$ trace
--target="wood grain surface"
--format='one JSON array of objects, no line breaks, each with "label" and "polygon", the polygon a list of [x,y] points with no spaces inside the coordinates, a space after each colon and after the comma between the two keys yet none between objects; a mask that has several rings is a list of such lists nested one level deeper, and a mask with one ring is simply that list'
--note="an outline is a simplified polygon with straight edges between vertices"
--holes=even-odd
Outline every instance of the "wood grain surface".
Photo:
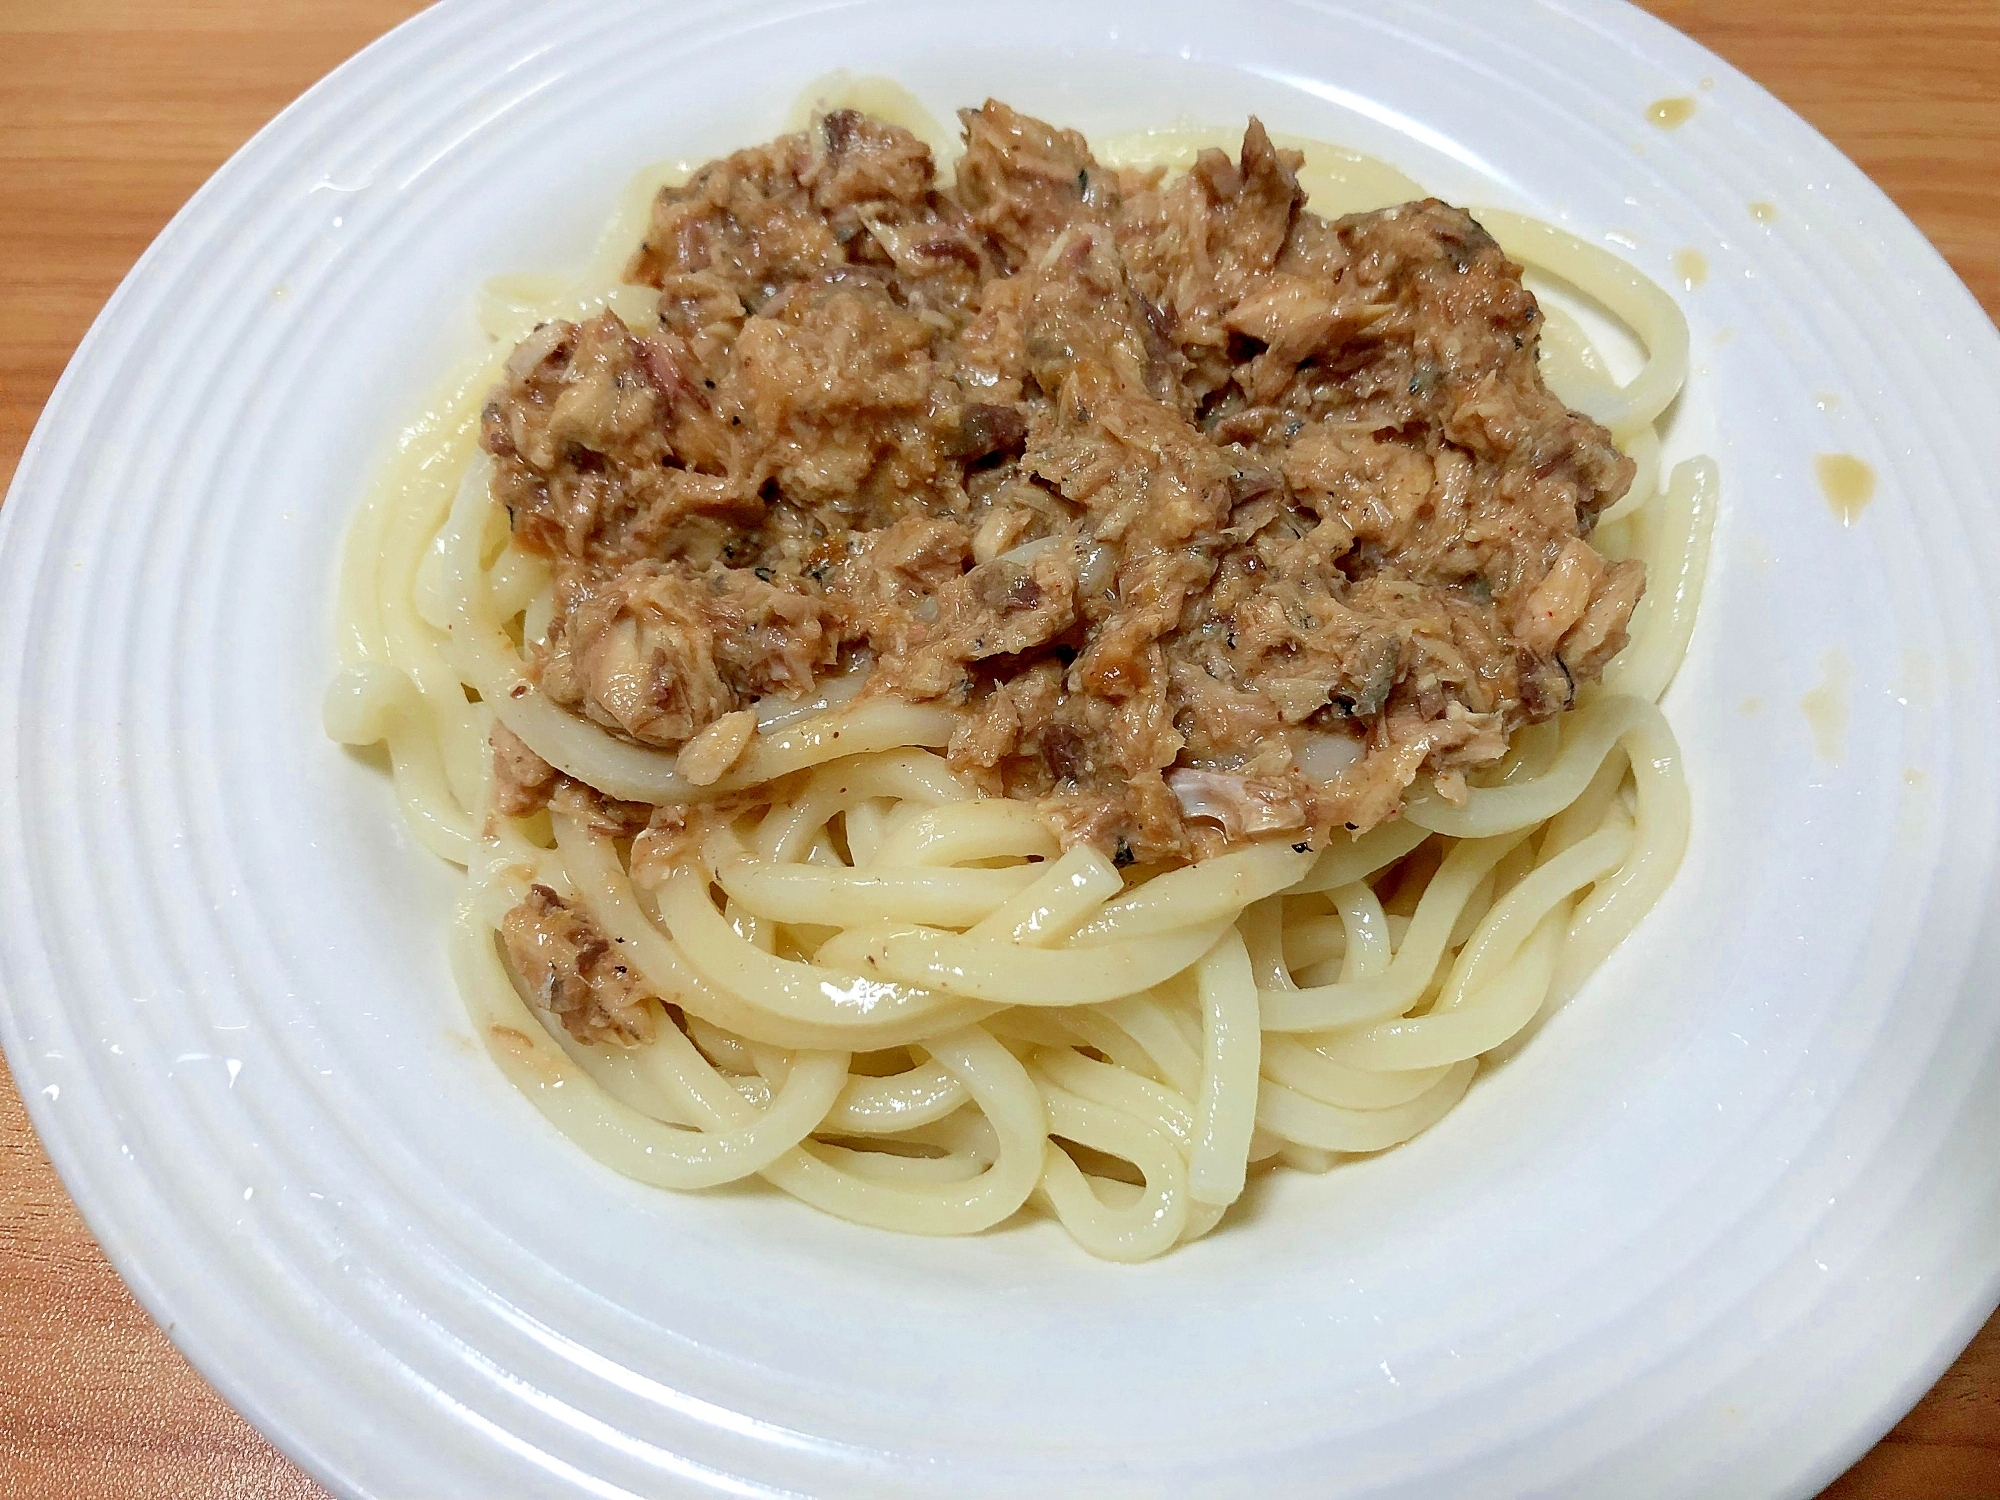
[{"label": "wood grain surface", "polygon": [[[236,147],[313,81],[419,6],[401,0],[0,0],[0,476],[9,476],[53,383],[103,301],[169,216]],[[10,1080],[0,1083],[0,1496],[10,1500],[302,1500],[323,1495],[214,1395],[128,1294],[85,1229],[35,1141]],[[2000,317],[2000,4],[1986,0],[1654,0],[1649,7],[1771,88],[1858,162],[1926,231],[1993,316]],[[1924,1401],[1825,1494],[1837,1500],[2000,1500],[2000,1317],[1995,1317]]]}]

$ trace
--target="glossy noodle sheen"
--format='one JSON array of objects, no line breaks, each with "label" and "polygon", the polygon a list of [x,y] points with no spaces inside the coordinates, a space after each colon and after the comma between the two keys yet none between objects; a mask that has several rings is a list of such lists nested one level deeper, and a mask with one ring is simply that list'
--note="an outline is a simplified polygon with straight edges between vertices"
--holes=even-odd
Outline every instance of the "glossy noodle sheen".
[{"label": "glossy noodle sheen", "polygon": [[[1662,471],[1657,423],[1686,376],[1687,333],[1671,297],[1605,251],[1514,213],[1473,211],[1510,258],[1572,286],[1624,321],[1647,351],[1638,376],[1619,386],[1572,322],[1552,315],[1541,373],[1564,403],[1600,423],[1637,475],[1588,539],[1604,567],[1646,570],[1626,643],[1563,711],[1515,731],[1502,758],[1446,774],[1435,760],[1386,819],[1362,832],[1216,835],[1187,856],[1124,861],[1035,800],[985,795],[948,758],[967,709],[867,689],[865,666],[694,724],[667,749],[598,723],[542,692],[537,653],[561,611],[549,557],[521,544],[489,497],[494,464],[480,449],[482,408],[517,345],[544,324],[611,313],[637,335],[658,327],[657,294],[622,282],[657,192],[685,169],[638,182],[578,286],[520,277],[487,288],[480,309],[495,348],[410,429],[353,524],[339,595],[341,671],[326,700],[327,730],[343,743],[387,745],[398,803],[420,841],[467,872],[450,948],[469,1014],[497,1064],[573,1142],[620,1173],[667,1188],[698,1188],[755,1176],[833,1215],[905,1233],[970,1234],[1028,1209],[1055,1217],[1093,1255],[1142,1260],[1209,1231],[1268,1166],[1316,1171],[1399,1144],[1443,1119],[1489,1059],[1518,1047],[1643,917],[1674,874],[1688,833],[1689,805],[1673,734],[1656,705],[1684,653],[1699,597],[1718,483],[1707,458]],[[1421,196],[1393,169],[1335,147],[1279,140],[1305,151],[1297,182],[1328,218]],[[836,78],[802,100],[797,119],[856,106],[911,129],[948,173],[953,139],[891,84]],[[1227,135],[1182,129],[1098,143],[1101,162],[1184,168]],[[1205,817],[1200,782],[1182,783],[1188,819]]]}]

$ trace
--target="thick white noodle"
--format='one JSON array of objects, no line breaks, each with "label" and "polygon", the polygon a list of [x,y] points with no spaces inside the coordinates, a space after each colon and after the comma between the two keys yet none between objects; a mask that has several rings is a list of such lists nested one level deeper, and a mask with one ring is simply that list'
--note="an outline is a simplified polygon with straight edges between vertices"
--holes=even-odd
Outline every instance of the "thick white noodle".
[{"label": "thick white noodle", "polygon": [[[1420,786],[1398,819],[1316,851],[1273,838],[1179,870],[1125,873],[1087,845],[1064,852],[1038,807],[975,797],[938,754],[959,722],[955,711],[868,695],[865,664],[801,700],[762,702],[752,747],[716,782],[691,785],[668,752],[636,743],[552,703],[536,686],[518,641],[542,641],[556,609],[548,564],[511,545],[488,500],[489,463],[477,450],[478,410],[510,346],[541,320],[610,310],[643,328],[656,316],[648,296],[614,282],[667,170],[638,182],[578,287],[519,279],[491,288],[481,314],[496,343],[408,433],[353,524],[339,587],[339,675],[326,696],[327,731],[348,745],[386,745],[398,803],[420,842],[467,872],[449,949],[472,1027],[497,1064],[554,1126],[606,1166],[649,1184],[692,1189],[755,1176],[833,1215],[905,1233],[973,1234],[1030,1207],[1053,1216],[1091,1254],[1141,1260],[1208,1233],[1264,1164],[1314,1171],[1403,1142],[1446,1116],[1488,1059],[1509,1055],[1639,921],[1672,877],[1689,833],[1690,805],[1671,728],[1658,706],[1690,641],[1717,507],[1715,464],[1694,458],[1664,476],[1658,422],[1686,379],[1687,331],[1671,297],[1604,249],[1510,212],[1479,213],[1509,255],[1577,290],[1626,324],[1646,351],[1639,375],[1618,386],[1575,322],[1552,310],[1544,334],[1547,374],[1562,396],[1604,422],[1637,466],[1631,492],[1600,517],[1600,545],[1646,562],[1649,583],[1625,648],[1572,714],[1519,733],[1509,755],[1455,802]],[[649,990],[650,1039],[628,1048],[581,1042],[509,973],[499,929],[535,883],[581,908]],[[668,866],[639,868],[618,832],[567,812],[511,820],[493,810],[488,734],[497,720],[560,770],[617,801],[679,805],[708,820]],[[1380,162],[1308,145],[1314,207],[1345,212],[1407,198],[1416,189]],[[950,139],[902,93],[872,80],[828,79],[812,97],[898,115],[927,139]],[[1183,163],[1219,135],[1183,128],[1118,141],[1105,160]]]}]

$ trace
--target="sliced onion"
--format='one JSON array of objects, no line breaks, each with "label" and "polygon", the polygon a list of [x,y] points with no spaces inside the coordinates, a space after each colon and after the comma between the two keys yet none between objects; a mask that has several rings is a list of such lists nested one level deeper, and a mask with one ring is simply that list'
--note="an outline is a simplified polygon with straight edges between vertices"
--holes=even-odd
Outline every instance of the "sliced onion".
[{"label": "sliced onion", "polygon": [[1332,781],[1360,758],[1363,752],[1363,741],[1355,736],[1323,732],[1307,732],[1301,739],[1295,751],[1295,760],[1301,772],[1311,781],[1322,784]]},{"label": "sliced onion", "polygon": [[1060,540],[1059,534],[1049,534],[1020,544],[1000,555],[997,561],[1027,565],[1038,555]]},{"label": "sliced onion", "polygon": [[1095,542],[1087,549],[1078,579],[1078,590],[1081,597],[1093,597],[1108,590],[1114,579],[1118,560],[1118,549],[1108,542]]},{"label": "sliced onion", "polygon": [[1303,818],[1298,808],[1253,795],[1244,776],[1179,766],[1168,773],[1165,781],[1188,818],[1207,818],[1220,823],[1232,838],[1283,828],[1299,827]]}]

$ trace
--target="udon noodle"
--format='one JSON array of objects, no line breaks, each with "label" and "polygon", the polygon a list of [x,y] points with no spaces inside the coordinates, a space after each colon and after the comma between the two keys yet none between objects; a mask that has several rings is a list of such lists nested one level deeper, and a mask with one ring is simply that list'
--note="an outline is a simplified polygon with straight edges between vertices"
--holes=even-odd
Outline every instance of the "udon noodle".
[{"label": "udon noodle", "polygon": [[[655,317],[650,292],[618,281],[665,169],[636,184],[579,285],[514,278],[487,288],[481,314],[494,348],[406,433],[354,524],[338,595],[340,674],[326,703],[329,732],[348,745],[387,744],[397,799],[418,840],[465,873],[449,948],[474,1027],[503,1071],[562,1133],[609,1167],[646,1183],[688,1190],[754,1176],[845,1220],[924,1235],[979,1232],[1029,1207],[1053,1216],[1093,1255],[1136,1261],[1208,1232],[1243,1192],[1248,1172],[1277,1164],[1312,1172],[1407,1141],[1450,1113],[1483,1065],[1521,1042],[1644,916],[1673,876],[1689,830],[1689,801],[1673,733],[1657,705],[1690,639],[1715,505],[1716,467],[1698,457],[1663,473],[1658,423],[1686,376],[1687,330],[1672,299],[1623,261],[1552,226],[1500,210],[1473,210],[1512,259],[1608,310],[1645,346],[1643,368],[1619,384],[1575,321],[1545,303],[1543,374],[1563,400],[1604,424],[1640,474],[1591,539],[1606,558],[1641,557],[1650,579],[1625,648],[1570,712],[1518,732],[1507,756],[1455,802],[1418,783],[1394,820],[1316,851],[1279,836],[1178,868],[1125,871],[1087,843],[1064,850],[1033,803],[973,795],[939,755],[956,722],[949,708],[853,694],[837,677],[804,701],[766,700],[753,743],[722,777],[696,785],[666,752],[619,737],[537,694],[522,646],[548,628],[550,567],[515,542],[486,495],[489,462],[477,448],[481,404],[512,345],[543,321],[612,311],[636,329]],[[675,1014],[642,1046],[583,1043],[525,995],[495,936],[503,916],[537,884],[582,908]],[[696,804],[727,796],[740,811],[670,871],[635,871],[627,839],[570,803],[521,819],[495,813],[488,737],[496,718],[565,775],[623,802]],[[1310,143],[1300,180],[1327,216],[1422,196],[1390,167]],[[1111,142],[1107,160],[1183,166],[1221,134],[1177,129]],[[858,103],[909,122],[945,152],[945,135],[877,85]]]}]

